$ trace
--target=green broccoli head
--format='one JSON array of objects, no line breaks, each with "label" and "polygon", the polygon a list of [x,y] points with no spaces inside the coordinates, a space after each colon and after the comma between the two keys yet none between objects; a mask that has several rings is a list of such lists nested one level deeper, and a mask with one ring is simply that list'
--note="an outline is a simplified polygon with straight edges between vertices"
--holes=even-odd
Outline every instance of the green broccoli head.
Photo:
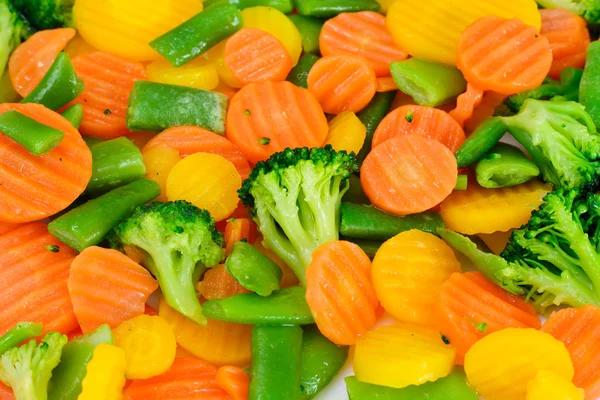
[{"label": "green broccoli head", "polygon": [[14,49],[34,32],[25,18],[14,8],[13,3],[9,0],[0,0],[0,77],[4,72],[9,58]]},{"label": "green broccoli head", "polygon": [[556,187],[573,188],[584,186],[588,188],[596,188],[598,181],[598,170],[600,159],[600,137],[592,120],[581,105],[575,102],[566,102],[544,101],[528,99],[524,103],[519,113],[510,117],[502,117],[509,131],[515,138],[531,155],[538,166],[545,180],[551,183]]},{"label": "green broccoli head", "polygon": [[12,0],[14,5],[19,12],[23,14],[32,25],[38,30],[51,29],[63,27],[73,27],[73,7],[76,0]]},{"label": "green broccoli head", "polygon": [[336,152],[329,145],[324,148],[304,148],[288,149],[272,155],[267,161],[258,163],[244,182],[238,193],[243,204],[250,207],[255,221],[264,237],[264,245],[275,252],[279,257],[291,267],[301,281],[305,280],[305,268],[311,261],[313,252],[319,245],[339,239],[339,211],[343,194],[347,191],[349,176],[359,168],[355,156],[344,151]]},{"label": "green broccoli head", "polygon": [[600,0],[536,0],[543,7],[548,9],[559,8],[563,8],[583,17],[590,25],[595,25],[600,24]]},{"label": "green broccoli head", "polygon": [[58,364],[60,360],[63,346],[67,343],[67,337],[57,332],[51,332],[46,335],[38,346],[34,338],[20,347],[14,347],[1,355],[0,360],[0,380],[13,389],[16,399],[41,400],[46,400],[47,396],[48,383],[52,375],[52,371]]},{"label": "green broccoli head", "polygon": [[206,322],[194,286],[205,269],[219,263],[223,257],[223,236],[216,230],[213,219],[207,211],[198,208],[192,204],[184,201],[156,202],[140,206],[127,218],[114,228],[107,237],[112,247],[121,249],[125,246],[135,246],[147,255],[142,263],[157,279],[167,303],[182,314],[196,322],[205,326]]}]

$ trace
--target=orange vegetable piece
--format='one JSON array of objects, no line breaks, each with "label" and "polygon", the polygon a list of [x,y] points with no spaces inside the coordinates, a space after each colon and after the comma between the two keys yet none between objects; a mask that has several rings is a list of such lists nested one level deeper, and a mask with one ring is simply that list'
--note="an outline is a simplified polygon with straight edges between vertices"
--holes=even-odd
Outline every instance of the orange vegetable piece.
[{"label": "orange vegetable piece", "polygon": [[8,233],[13,230],[21,226],[21,224],[15,223],[10,223],[0,222],[0,235],[2,235]]},{"label": "orange vegetable piece", "polygon": [[415,134],[438,141],[454,152],[458,149],[465,139],[465,133],[459,124],[446,112],[435,108],[410,104],[398,107],[384,118],[378,126],[373,137],[372,147],[374,148],[385,141],[392,138],[403,136],[409,134]]},{"label": "orange vegetable piece", "polygon": [[319,330],[330,340],[339,345],[354,345],[359,336],[366,333],[376,323],[376,315],[375,311],[379,305],[371,279],[371,264],[367,255],[355,244],[344,241],[335,241],[321,245],[314,253],[311,264],[306,269],[306,299]]},{"label": "orange vegetable piece", "polygon": [[313,95],[307,90],[296,86],[289,82],[274,82],[268,81],[246,85],[232,98],[227,115],[226,128],[227,138],[236,145],[249,162],[254,163],[265,160],[272,154],[283,150],[288,147],[318,147],[323,144],[327,136],[328,128],[327,120],[320,105]]},{"label": "orange vegetable piece", "polygon": [[436,141],[417,135],[406,135],[388,140],[373,149],[366,158],[361,168],[361,183],[364,191],[374,205],[386,211],[401,215],[421,212],[436,206],[452,192],[456,184],[457,176],[457,164],[453,153],[444,145]]},{"label": "orange vegetable piece", "polygon": [[239,294],[250,292],[238,283],[227,271],[224,264],[220,264],[206,271],[202,280],[197,285],[198,292],[207,300],[227,298]]},{"label": "orange vegetable piece", "polygon": [[465,132],[472,132],[486,119],[494,115],[495,109],[504,102],[507,96],[503,94],[491,91],[489,91],[484,93],[481,102],[473,111],[472,115],[465,123]]},{"label": "orange vegetable piece", "polygon": [[376,91],[379,92],[386,92],[391,91],[398,90],[398,88],[395,82],[392,77],[382,77],[377,79],[377,87]]},{"label": "orange vegetable piece", "polygon": [[55,331],[67,333],[77,328],[78,324],[72,306],[67,287],[70,265],[75,256],[74,250],[62,243],[48,232],[45,223],[30,223],[22,226],[5,235],[0,236],[0,297],[0,336],[22,321],[42,322],[44,333]]},{"label": "orange vegetable piece", "polygon": [[92,246],[84,250],[73,260],[68,281],[68,287],[75,314],[83,333],[91,332],[104,323],[113,328],[130,319],[145,313],[145,304],[148,298],[158,287],[158,283],[146,269],[119,251]]},{"label": "orange vegetable piece", "polygon": [[165,202],[168,201],[166,191],[166,184],[169,173],[173,168],[181,159],[179,152],[175,149],[166,145],[159,145],[147,150],[142,153],[145,167],[146,167],[146,173],[145,177],[156,182],[161,187],[161,194],[155,198],[156,200]]},{"label": "orange vegetable piece", "polygon": [[5,383],[0,382],[0,400],[15,400],[15,397],[12,389],[4,384]]},{"label": "orange vegetable piece", "polygon": [[250,381],[250,378],[244,370],[238,367],[232,366],[225,366],[219,368],[216,375],[217,383],[220,387],[228,393],[232,400],[247,400]]},{"label": "orange vegetable piece", "polygon": [[472,117],[475,110],[482,101],[484,92],[468,82],[466,91],[457,97],[457,101],[456,108],[450,111],[449,115],[456,120],[461,127],[464,127],[465,122]]},{"label": "orange vegetable piece", "polygon": [[233,218],[227,222],[224,235],[225,243],[225,250],[226,258],[231,252],[232,248],[235,243],[245,238],[250,243],[254,242],[256,234],[256,224],[248,218]]},{"label": "orange vegetable piece", "polygon": [[8,64],[8,72],[13,86],[15,90],[20,96],[25,97],[30,94],[39,83],[47,72],[58,55],[66,46],[69,41],[75,36],[76,32],[73,28],[57,28],[59,29],[45,30],[37,32],[15,49],[10,58]]},{"label": "orange vegetable piece", "polygon": [[376,93],[377,85],[377,79],[374,71],[365,58],[349,54],[338,54],[330,56],[326,56],[317,61],[311,69],[307,78],[308,88],[320,103],[326,113],[338,114],[344,111],[358,112],[368,104]]},{"label": "orange vegetable piece", "polygon": [[84,191],[91,176],[91,153],[78,132],[68,121],[55,112],[39,104],[13,104],[5,103],[0,105],[0,114],[10,110],[14,110],[44,124],[63,131],[65,135],[59,146],[41,156],[34,156],[23,147],[8,137],[0,134],[0,221],[12,223],[30,222],[46,218],[66,208]]},{"label": "orange vegetable piece", "polygon": [[386,21],[384,16],[378,13],[370,11],[363,11],[354,13],[342,13],[326,21],[321,31],[319,39],[320,50],[323,56],[328,56],[343,53],[349,53],[364,57],[368,62],[378,77],[387,77],[391,75],[389,67],[392,62],[401,61],[407,58],[408,54],[400,49],[395,43],[385,25]]},{"label": "orange vegetable piece", "polygon": [[483,90],[492,90],[508,95],[534,88],[540,85],[548,73],[552,63],[552,52],[547,38],[539,34],[535,27],[527,25],[518,18],[509,19],[493,16],[486,16],[476,21],[463,31],[458,47],[457,66],[462,72],[468,82]]},{"label": "orange vegetable piece", "polygon": [[77,56],[72,60],[75,71],[85,84],[85,90],[74,100],[69,104],[79,104],[83,106],[84,115],[80,127],[81,133],[86,136],[108,139],[131,134],[126,125],[126,114],[130,93],[135,81],[146,79],[146,72],[143,64],[103,52],[95,52]]}]

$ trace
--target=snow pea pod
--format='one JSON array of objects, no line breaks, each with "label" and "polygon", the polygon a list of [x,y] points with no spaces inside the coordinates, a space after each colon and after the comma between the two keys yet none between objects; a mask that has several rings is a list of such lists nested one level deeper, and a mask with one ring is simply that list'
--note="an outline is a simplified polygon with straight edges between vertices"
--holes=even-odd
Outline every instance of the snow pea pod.
[{"label": "snow pea pod", "polygon": [[504,143],[499,143],[476,165],[476,177],[477,181],[482,187],[489,188],[494,188],[514,186],[528,181],[539,175],[540,171],[536,164],[525,155],[522,151],[515,147]]},{"label": "snow pea pod", "polygon": [[256,293],[261,296],[265,297],[280,289],[280,283],[283,273],[280,267],[270,259],[251,245],[243,241],[239,241],[234,244],[231,252],[225,263],[227,272],[235,278],[243,287]]},{"label": "snow pea pod", "polygon": [[317,17],[330,18],[342,13],[347,12],[372,11],[380,11],[381,5],[375,0],[296,0],[295,2],[296,8],[299,14]]}]

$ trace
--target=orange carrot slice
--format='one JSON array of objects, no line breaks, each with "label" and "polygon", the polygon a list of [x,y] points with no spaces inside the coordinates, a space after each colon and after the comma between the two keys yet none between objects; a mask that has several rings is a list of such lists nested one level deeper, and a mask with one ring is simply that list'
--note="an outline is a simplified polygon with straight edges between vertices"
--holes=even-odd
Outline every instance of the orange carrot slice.
[{"label": "orange carrot slice", "polygon": [[539,35],[535,27],[527,25],[519,19],[506,19],[494,16],[486,16],[476,21],[463,32],[458,47],[457,66],[463,73],[467,81],[484,90],[492,90],[508,95],[534,88],[540,85],[548,73],[552,63],[552,54],[547,37]]},{"label": "orange carrot slice", "polygon": [[9,75],[14,88],[20,96],[25,97],[37,86],[45,75],[60,52],[65,48],[67,44],[75,35],[76,31],[71,28],[57,28],[59,29],[45,30],[37,32],[16,48],[9,59],[8,68]]},{"label": "orange carrot slice", "polygon": [[10,223],[0,222],[0,235],[2,235],[8,233],[13,230],[21,226],[23,224],[14,223]]},{"label": "orange carrot slice", "polygon": [[306,299],[319,330],[330,340],[339,345],[354,345],[359,336],[367,332],[376,322],[376,310],[379,304],[371,279],[371,263],[367,255],[355,244],[344,241],[335,241],[320,246],[313,254],[312,263],[307,267]]},{"label": "orange carrot slice", "polygon": [[230,254],[234,244],[241,240],[246,239],[248,243],[253,243],[256,235],[256,225],[248,218],[233,218],[227,222],[224,235],[225,243],[225,251],[226,257]]},{"label": "orange carrot slice", "polygon": [[84,191],[91,176],[91,153],[78,132],[68,121],[58,114],[39,104],[13,104],[5,103],[0,105],[0,113],[15,110],[41,123],[63,131],[65,135],[59,146],[41,156],[34,156],[23,147],[5,135],[0,135],[0,221],[13,223],[30,222],[48,217],[66,208]]},{"label": "orange carrot slice", "polygon": [[68,281],[68,287],[75,314],[83,333],[89,332],[104,324],[114,327],[127,320],[145,313],[145,303],[152,292],[158,288],[157,282],[147,270],[119,251],[92,246],[84,250],[73,261]]},{"label": "orange carrot slice", "polygon": [[464,127],[465,122],[472,117],[475,109],[482,101],[484,92],[474,86],[468,82],[466,91],[458,96],[456,107],[448,113],[461,127]]},{"label": "orange carrot slice", "polygon": [[328,129],[327,120],[320,105],[313,95],[307,90],[296,86],[289,82],[274,82],[268,81],[244,86],[234,97],[230,104],[227,115],[226,128],[227,138],[240,149],[248,161],[254,164],[267,159],[272,154],[283,150],[288,147],[317,147],[322,145],[327,137]]},{"label": "orange carrot slice", "polygon": [[573,308],[564,309],[553,313],[542,327],[542,331],[549,333],[564,344],[569,352],[575,371],[573,382],[576,386],[585,389],[585,400],[595,400],[600,397],[600,362],[600,308],[592,305],[588,305],[577,309]]},{"label": "orange carrot slice", "polygon": [[248,293],[250,292],[238,283],[227,271],[224,264],[220,264],[205,272],[203,279],[197,284],[197,289],[204,298],[208,300],[225,298],[244,293]]},{"label": "orange carrot slice", "polygon": [[230,70],[234,77],[244,84],[269,80],[274,81],[281,81],[285,80],[293,66],[292,60],[286,49],[280,41],[274,36],[260,29],[248,28],[243,28],[228,39],[226,44],[224,56],[225,64]]},{"label": "orange carrot slice", "polygon": [[326,21],[320,33],[319,42],[321,52],[324,57],[341,53],[349,53],[364,57],[369,63],[378,77],[386,77],[390,75],[389,63],[406,59],[408,55],[397,46],[393,40],[385,25],[386,21],[385,16],[371,11],[364,11],[353,13],[342,13]]},{"label": "orange carrot slice", "polygon": [[241,368],[233,366],[225,366],[218,369],[216,377],[217,383],[223,390],[225,390],[232,400],[248,400],[248,394],[250,379],[247,373]]},{"label": "orange carrot slice", "polygon": [[178,357],[167,371],[161,375],[143,380],[135,380],[124,390],[124,396],[126,400],[180,400],[191,399],[214,400],[230,400],[226,392],[218,386],[216,379],[217,368],[205,361],[193,358],[188,358]]},{"label": "orange carrot slice", "polygon": [[49,233],[45,224],[31,222],[7,234],[0,236],[0,291],[0,336],[22,321],[43,322],[44,333],[52,331],[67,333],[73,330],[78,326],[67,288],[67,281],[71,263],[76,253]]},{"label": "orange carrot slice", "polygon": [[443,284],[436,310],[436,321],[440,332],[446,336],[457,351],[456,362],[461,365],[464,361],[464,356],[471,346],[480,339],[489,334],[510,327],[539,329],[541,323],[532,304],[528,303],[520,297],[508,293],[488,280],[480,272],[469,272],[465,273],[454,273]]},{"label": "orange carrot slice", "polygon": [[247,178],[251,169],[248,162],[238,148],[226,138],[212,132],[199,127],[189,126],[180,126],[166,129],[154,137],[143,147],[142,152],[144,153],[161,145],[166,145],[177,150],[182,157],[186,157],[197,152],[201,152],[221,155],[235,166],[243,179]]},{"label": "orange carrot slice", "polygon": [[145,68],[143,64],[102,52],[95,52],[78,56],[72,59],[74,68],[78,76],[83,80],[85,87],[84,91],[74,100],[69,104],[79,104],[83,106],[84,115],[80,127],[82,135],[107,139],[130,134],[126,126],[126,114],[130,93],[135,81],[146,79]]},{"label": "orange carrot slice", "polygon": [[392,77],[383,77],[377,79],[377,92],[386,92],[391,91],[398,90],[398,88],[394,81]]},{"label": "orange carrot slice", "polygon": [[340,54],[331,56],[326,56],[317,61],[311,69],[307,78],[308,88],[318,100],[326,113],[338,114],[344,111],[358,112],[367,105],[376,93],[377,85],[377,79],[375,73],[365,58],[349,54]]},{"label": "orange carrot slice", "polygon": [[397,108],[386,116],[377,127],[373,137],[372,147],[374,148],[385,141],[392,138],[403,136],[409,134],[415,134],[438,141],[454,152],[458,149],[465,139],[465,135],[463,130],[459,124],[446,112],[436,108],[414,105],[405,105]]},{"label": "orange carrot slice", "polygon": [[5,383],[0,382],[0,400],[15,400],[15,397],[12,389],[4,384]]}]

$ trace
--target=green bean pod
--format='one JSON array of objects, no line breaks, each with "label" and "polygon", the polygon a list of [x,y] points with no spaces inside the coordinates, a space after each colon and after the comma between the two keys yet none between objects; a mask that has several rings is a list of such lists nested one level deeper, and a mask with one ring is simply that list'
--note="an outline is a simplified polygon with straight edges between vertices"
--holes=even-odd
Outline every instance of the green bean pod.
[{"label": "green bean pod", "polygon": [[324,24],[323,20],[316,18],[298,14],[289,15],[289,18],[294,24],[300,33],[302,40],[303,49],[305,53],[318,53],[320,49],[319,40],[321,30]]},{"label": "green bean pod", "polygon": [[12,139],[26,149],[32,154],[36,156],[42,155],[57,147],[64,137],[64,132],[55,128],[40,123],[34,119],[29,117],[14,110],[11,110],[4,113],[0,114],[0,133]]},{"label": "green bean pod", "polygon": [[83,106],[80,104],[74,104],[68,108],[60,114],[65,118],[78,130],[83,118]]},{"label": "green bean pod", "polygon": [[43,323],[21,322],[0,337],[0,355],[1,355],[10,349],[17,346],[28,339],[41,335],[43,331]]},{"label": "green bean pod", "polygon": [[482,159],[499,141],[507,131],[507,127],[501,117],[493,117],[486,120],[476,128],[474,132],[470,135],[456,152],[455,155],[457,162],[459,168],[463,168],[471,165]]},{"label": "green bean pod", "polygon": [[224,4],[230,4],[235,6],[239,9],[242,9],[259,6],[262,6],[274,8],[286,14],[292,12],[294,7],[291,0],[205,0],[203,4],[205,9],[207,8],[216,6]]},{"label": "green bean pod", "polygon": [[468,186],[468,175],[464,174],[459,174],[457,177],[457,181],[454,190],[460,190],[462,191],[467,190]]},{"label": "green bean pod", "polygon": [[225,263],[227,272],[237,280],[243,287],[256,293],[261,296],[265,297],[280,289],[280,283],[283,273],[280,267],[270,259],[248,243],[243,241],[239,241],[234,244],[231,252]]},{"label": "green bean pod", "polygon": [[370,200],[364,192],[359,177],[355,175],[351,175],[349,179],[349,187],[342,199],[343,201],[348,203],[363,204],[371,204]]},{"label": "green bean pod", "polygon": [[309,53],[305,53],[300,59],[296,66],[294,66],[288,75],[286,79],[288,81],[299,87],[307,89],[308,87],[307,81],[308,75],[311,69],[314,65],[320,58],[313,54]]},{"label": "green bean pod", "polygon": [[296,8],[299,14],[303,15],[326,18],[330,18],[342,13],[348,12],[371,11],[380,11],[381,5],[375,0],[295,0]]},{"label": "green bean pod", "polygon": [[522,151],[515,147],[504,143],[497,143],[494,147],[477,165],[475,169],[476,173],[476,179],[480,186],[487,188],[497,188],[514,186],[528,181],[538,176],[540,171],[536,164],[525,155]]},{"label": "green bean pod", "polygon": [[372,141],[375,131],[380,123],[389,111],[395,96],[395,92],[393,91],[387,92],[377,93],[366,107],[357,114],[357,116],[366,127],[366,137],[363,146],[357,156],[357,160],[361,165],[364,160],[371,149]]}]

